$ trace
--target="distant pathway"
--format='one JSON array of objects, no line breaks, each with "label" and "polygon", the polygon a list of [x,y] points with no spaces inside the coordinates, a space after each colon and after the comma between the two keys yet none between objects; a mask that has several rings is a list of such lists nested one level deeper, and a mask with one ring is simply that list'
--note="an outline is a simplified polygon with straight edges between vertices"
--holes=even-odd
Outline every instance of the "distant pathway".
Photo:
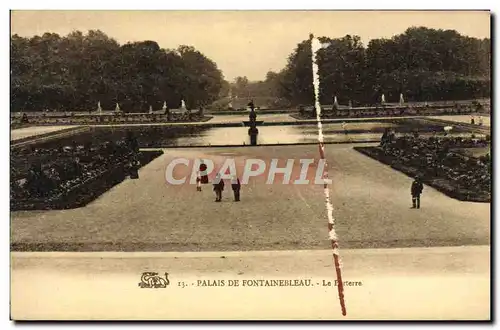
[{"label": "distant pathway", "polygon": [[68,125],[66,126],[35,126],[27,127],[11,130],[10,141],[13,141],[25,138],[39,135],[58,131],[63,130],[70,128],[78,127],[78,125]]},{"label": "distant pathway", "polygon": [[[435,119],[444,120],[462,123],[470,124],[470,115],[446,115],[442,116],[431,116],[428,118]],[[483,120],[483,125],[489,127],[491,126],[491,119],[489,115],[485,114],[486,115],[481,115],[481,116]],[[477,115],[475,115],[476,119],[475,119],[477,122]]]}]

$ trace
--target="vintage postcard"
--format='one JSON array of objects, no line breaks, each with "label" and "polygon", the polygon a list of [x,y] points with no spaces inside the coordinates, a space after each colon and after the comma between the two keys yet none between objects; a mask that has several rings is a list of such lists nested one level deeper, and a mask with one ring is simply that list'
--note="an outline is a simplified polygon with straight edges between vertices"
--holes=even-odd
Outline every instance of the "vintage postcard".
[{"label": "vintage postcard", "polygon": [[10,196],[11,320],[491,320],[491,116],[491,12],[485,11],[43,11],[13,10],[11,14],[10,56]]}]

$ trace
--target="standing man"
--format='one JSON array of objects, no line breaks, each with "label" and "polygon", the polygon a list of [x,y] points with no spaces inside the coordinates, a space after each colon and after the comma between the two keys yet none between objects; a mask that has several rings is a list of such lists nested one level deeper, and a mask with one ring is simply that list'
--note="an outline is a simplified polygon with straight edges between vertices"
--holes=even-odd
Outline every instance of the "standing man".
[{"label": "standing man", "polygon": [[216,198],[215,202],[221,202],[222,194],[223,189],[224,191],[224,182],[221,177],[220,174],[217,174],[213,184],[214,188],[213,188],[216,194]]},{"label": "standing man", "polygon": [[420,207],[420,196],[422,192],[423,188],[423,184],[418,176],[413,182],[411,187],[411,191],[413,207],[411,208],[415,208],[419,209]]},{"label": "standing man", "polygon": [[234,192],[234,196],[235,202],[239,202],[240,200],[240,190],[241,186],[239,178],[238,179],[235,175],[234,177],[233,175],[231,183],[233,192]]}]

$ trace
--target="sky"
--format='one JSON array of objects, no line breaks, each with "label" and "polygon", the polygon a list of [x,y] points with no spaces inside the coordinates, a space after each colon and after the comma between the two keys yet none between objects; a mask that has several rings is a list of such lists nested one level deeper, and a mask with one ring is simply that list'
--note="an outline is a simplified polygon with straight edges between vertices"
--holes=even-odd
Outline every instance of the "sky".
[{"label": "sky", "polygon": [[65,35],[74,30],[85,32],[91,29],[99,29],[120,43],[148,40],[156,41],[162,48],[176,48],[180,45],[191,45],[217,63],[227,80],[233,81],[236,76],[245,76],[250,80],[263,80],[268,71],[279,71],[286,65],[287,59],[299,42],[308,38],[309,34],[334,38],[350,35],[359,35],[365,46],[373,38],[387,38],[402,33],[410,26],[422,26],[438,29],[453,29],[464,35],[480,38],[490,38],[490,13],[486,11],[74,11],[45,11],[11,11],[11,33],[26,37],[50,32]]}]

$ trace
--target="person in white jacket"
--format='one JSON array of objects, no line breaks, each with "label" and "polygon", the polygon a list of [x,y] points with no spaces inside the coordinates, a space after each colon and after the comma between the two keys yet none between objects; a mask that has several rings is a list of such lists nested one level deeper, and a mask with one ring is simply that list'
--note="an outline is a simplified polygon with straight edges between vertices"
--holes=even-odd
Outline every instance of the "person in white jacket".
[{"label": "person in white jacket", "polygon": [[201,176],[199,171],[197,171],[196,183],[197,187],[197,191],[201,192],[202,191],[201,186]]}]

